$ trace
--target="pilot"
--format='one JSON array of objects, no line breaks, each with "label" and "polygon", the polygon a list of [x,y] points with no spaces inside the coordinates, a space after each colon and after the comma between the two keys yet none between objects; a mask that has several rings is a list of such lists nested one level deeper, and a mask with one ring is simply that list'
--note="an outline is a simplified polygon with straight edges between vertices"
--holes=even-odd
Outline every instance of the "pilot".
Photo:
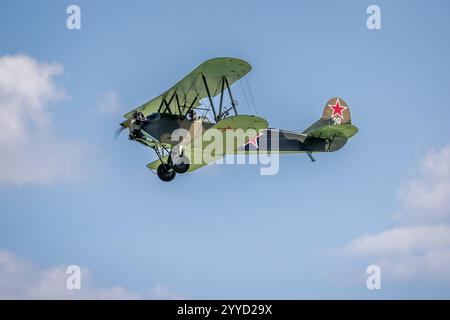
[{"label": "pilot", "polygon": [[195,110],[190,110],[188,114],[190,120],[193,121],[197,120],[198,118],[196,114]]}]

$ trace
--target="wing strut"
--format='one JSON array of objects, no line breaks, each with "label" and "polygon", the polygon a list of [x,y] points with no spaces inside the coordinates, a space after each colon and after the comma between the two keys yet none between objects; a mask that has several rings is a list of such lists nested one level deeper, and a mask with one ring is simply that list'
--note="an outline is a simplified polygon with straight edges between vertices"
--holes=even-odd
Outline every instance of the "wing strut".
[{"label": "wing strut", "polygon": [[164,98],[164,102],[166,106],[166,107],[163,113],[167,112],[165,111],[168,110],[171,115],[172,113],[172,112],[170,108],[170,105],[172,101],[176,94],[176,92],[174,92],[171,97],[168,103]]},{"label": "wing strut", "polygon": [[193,107],[198,98],[198,94],[192,102],[188,109],[184,115],[183,118],[187,118],[186,117],[189,113]]},{"label": "wing strut", "polygon": [[225,77],[223,77],[221,83],[221,93],[220,98],[219,113],[219,117],[218,115],[219,119],[216,121],[219,121],[221,119],[222,115],[223,98],[224,88],[225,81]]},{"label": "wing strut", "polygon": [[307,154],[311,161],[314,162],[316,161],[312,155],[312,152],[307,152]]},{"label": "wing strut", "polygon": [[172,113],[172,112],[170,108],[170,105],[173,99],[176,95],[176,92],[174,92],[171,97],[168,103],[165,98],[166,97],[163,97],[160,105],[158,109],[158,112],[162,112],[161,111],[164,105],[165,106],[164,111],[163,109],[162,113],[165,113],[167,109],[171,115]]},{"label": "wing strut", "polygon": [[233,110],[234,110],[236,116],[237,115],[239,114],[237,112],[235,100],[233,98],[229,84],[227,79],[226,78],[225,76],[224,78],[227,88],[230,98]]},{"label": "wing strut", "polygon": [[[202,74],[202,78],[207,94],[213,114],[214,120],[217,122],[221,120],[223,115],[223,114],[227,114],[230,109],[234,110],[235,115],[238,115],[236,107],[237,104],[233,98],[229,84],[228,79],[224,76],[222,79],[220,84],[221,86],[220,102],[218,111],[216,111],[216,110],[213,103],[213,99],[210,93],[206,77]],[[226,86],[232,106],[226,110],[222,112],[223,106],[223,97],[225,89],[225,85]],[[190,107],[186,114],[187,115],[191,108]],[[194,102],[196,101],[195,99]]]},{"label": "wing strut", "polygon": [[202,72],[202,77],[205,88],[208,96],[211,108],[213,112],[214,119],[216,122],[218,121],[215,108],[214,107],[212,99],[207,82],[207,81],[205,77]]},{"label": "wing strut", "polygon": [[178,96],[175,92],[176,104],[177,102],[178,114],[181,116],[182,115]]}]

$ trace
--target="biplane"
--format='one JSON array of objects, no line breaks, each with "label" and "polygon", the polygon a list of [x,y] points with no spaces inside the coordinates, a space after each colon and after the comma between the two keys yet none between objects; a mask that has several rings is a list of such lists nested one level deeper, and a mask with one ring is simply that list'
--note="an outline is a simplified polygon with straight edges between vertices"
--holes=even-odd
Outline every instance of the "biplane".
[{"label": "biplane", "polygon": [[[196,170],[229,154],[280,153],[305,153],[314,162],[313,152],[333,152],[343,147],[349,138],[356,134],[358,130],[356,126],[352,125],[349,106],[342,98],[331,98],[325,105],[321,118],[301,132],[270,128],[268,122],[259,116],[238,114],[238,104],[231,91],[231,86],[252,70],[250,64],[240,59],[224,57],[212,59],[204,62],[181,80],[165,92],[124,115],[126,119],[121,124],[117,134],[128,127],[130,140],[138,142],[155,151],[157,159],[146,166],[150,169],[155,170],[159,178],[164,181],[172,181],[176,175]],[[196,157],[207,149],[207,141],[201,141],[213,131],[223,134],[233,133],[236,139],[231,139],[233,146],[226,145],[231,140],[225,139],[220,142],[222,148],[215,148],[210,157]],[[180,133],[174,136],[174,132]]]}]

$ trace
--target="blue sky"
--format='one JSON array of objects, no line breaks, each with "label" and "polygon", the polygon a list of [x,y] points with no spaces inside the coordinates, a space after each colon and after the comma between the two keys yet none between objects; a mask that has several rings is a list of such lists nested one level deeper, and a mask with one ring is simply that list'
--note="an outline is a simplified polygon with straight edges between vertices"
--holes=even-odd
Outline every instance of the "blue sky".
[{"label": "blue sky", "polygon": [[[26,56],[42,70],[53,70],[45,81],[65,94],[40,97],[37,105],[49,119],[40,133],[26,120],[24,135],[28,135],[34,148],[17,151],[4,141],[4,155],[21,157],[0,169],[0,248],[9,259],[29,263],[37,277],[58,266],[77,264],[90,270],[92,288],[118,287],[144,298],[347,298],[450,298],[449,219],[448,165],[449,123],[445,116],[450,94],[450,45],[446,38],[450,29],[448,1],[229,1],[225,2],[197,1],[2,1],[0,15],[0,58]],[[336,96],[344,98],[351,108],[353,122],[361,131],[340,152],[317,155],[313,164],[305,155],[282,156],[278,175],[260,176],[258,165],[212,166],[178,178],[172,183],[162,183],[145,166],[155,158],[153,153],[121,136],[115,143],[113,135],[122,114],[161,93],[206,59],[222,56],[240,57],[254,66],[248,77],[259,113],[271,126],[300,131],[319,118],[327,99]],[[382,290],[366,289],[366,267],[371,264],[382,265]],[[81,6],[81,30],[66,29],[66,7],[72,3]],[[372,4],[380,5],[382,30],[368,30],[366,8]],[[118,110],[107,113],[99,111],[99,104],[109,91]],[[409,244],[400,248],[390,248],[397,240],[384,233],[394,229]],[[439,239],[422,248],[416,235],[441,234]],[[233,87],[243,113],[249,113],[238,84]],[[17,104],[1,104],[1,108],[16,108],[19,115],[28,111],[16,96]],[[355,249],[363,235],[371,235],[371,246]],[[1,134],[14,144],[16,137],[3,127]],[[2,88],[0,95],[5,102],[12,92]],[[11,293],[1,287],[2,275],[0,263],[0,297]],[[0,79],[0,86],[16,81]],[[14,163],[17,167],[19,174],[11,174]],[[55,154],[56,165],[47,158]]]}]

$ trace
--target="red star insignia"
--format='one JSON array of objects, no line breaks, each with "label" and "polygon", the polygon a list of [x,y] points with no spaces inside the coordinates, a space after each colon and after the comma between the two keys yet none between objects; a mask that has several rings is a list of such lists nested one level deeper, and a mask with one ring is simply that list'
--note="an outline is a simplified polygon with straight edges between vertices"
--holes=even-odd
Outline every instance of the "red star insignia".
[{"label": "red star insignia", "polygon": [[336,117],[334,116],[338,116],[343,119],[344,119],[343,113],[342,112],[347,109],[348,109],[348,107],[342,106],[341,107],[340,102],[338,98],[335,105],[328,105],[333,111],[331,118]]},{"label": "red star insignia", "polygon": [[259,134],[253,138],[248,141],[248,142],[243,145],[244,146],[249,145],[247,144],[251,144],[258,149],[259,147],[257,141],[258,138],[264,134],[262,133]]}]

